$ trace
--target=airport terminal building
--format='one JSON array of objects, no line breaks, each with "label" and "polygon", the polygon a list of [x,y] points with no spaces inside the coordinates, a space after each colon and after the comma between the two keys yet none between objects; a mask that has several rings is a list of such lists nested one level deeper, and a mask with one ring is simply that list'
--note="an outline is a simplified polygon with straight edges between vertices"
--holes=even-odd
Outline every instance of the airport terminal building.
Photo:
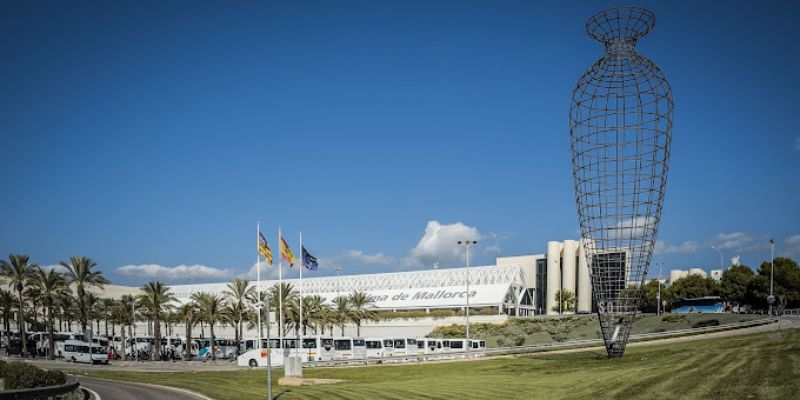
[{"label": "airport terminal building", "polygon": [[[355,291],[362,291],[371,296],[377,309],[390,311],[411,310],[458,309],[466,307],[468,278],[470,308],[497,308],[497,313],[512,316],[527,316],[558,313],[557,293],[560,287],[575,294],[577,312],[592,312],[591,284],[586,260],[580,241],[568,240],[562,242],[552,241],[547,243],[547,253],[539,254],[497,258],[495,265],[460,268],[448,268],[402,272],[303,278],[302,289],[304,295],[318,295],[328,302],[341,295],[346,295]],[[181,303],[187,302],[195,292],[222,294],[226,289],[226,283],[179,285],[171,286],[172,292]],[[301,283],[296,279],[283,279],[299,291]],[[277,280],[260,282],[264,290],[277,284]]]}]

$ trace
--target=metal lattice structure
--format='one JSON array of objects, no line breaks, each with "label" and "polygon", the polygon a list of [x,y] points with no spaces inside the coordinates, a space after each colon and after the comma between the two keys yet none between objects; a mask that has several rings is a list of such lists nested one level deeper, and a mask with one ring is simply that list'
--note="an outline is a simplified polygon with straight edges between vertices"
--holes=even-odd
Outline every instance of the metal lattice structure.
[{"label": "metal lattice structure", "polygon": [[641,8],[628,7],[605,10],[591,17],[586,24],[587,35],[605,44],[605,54],[581,76],[573,93],[570,114],[570,127],[574,182],[580,226],[602,333],[609,357],[620,357],[624,352],[632,324],[640,304],[642,288],[652,256],[664,198],[671,138],[673,104],[670,87],[663,74],[653,62],[636,52],[636,42],[653,28],[655,20],[654,14]]}]

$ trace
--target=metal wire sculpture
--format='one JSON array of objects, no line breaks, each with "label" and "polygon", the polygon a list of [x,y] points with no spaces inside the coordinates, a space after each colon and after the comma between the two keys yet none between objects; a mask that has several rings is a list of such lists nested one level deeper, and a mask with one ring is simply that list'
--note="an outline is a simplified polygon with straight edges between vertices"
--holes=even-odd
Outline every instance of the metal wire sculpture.
[{"label": "metal wire sculpture", "polygon": [[640,305],[642,289],[652,256],[663,203],[670,150],[673,108],[671,89],[662,72],[653,62],[636,52],[636,41],[654,28],[655,16],[650,11],[633,7],[608,9],[592,16],[586,24],[587,35],[605,44],[605,54],[581,76],[573,93],[570,114],[570,127],[574,182],[581,233],[584,243],[601,330],[609,357],[622,357],[634,318]]}]

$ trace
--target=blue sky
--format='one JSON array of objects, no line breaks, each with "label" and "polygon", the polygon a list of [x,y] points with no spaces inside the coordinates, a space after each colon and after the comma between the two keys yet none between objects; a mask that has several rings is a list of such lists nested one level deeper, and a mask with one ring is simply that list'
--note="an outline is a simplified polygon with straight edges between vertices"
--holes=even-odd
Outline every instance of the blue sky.
[{"label": "blue sky", "polygon": [[[138,284],[153,277],[175,282],[221,280],[247,273],[255,261],[255,223],[259,219],[274,248],[279,225],[295,248],[300,230],[307,248],[324,261],[319,274],[331,274],[335,264],[352,273],[462,264],[450,241],[465,234],[481,237],[474,261],[490,265],[496,256],[544,252],[547,240],[577,238],[577,219],[572,185],[567,118],[571,91],[582,72],[602,55],[602,46],[585,35],[583,27],[590,15],[615,3],[603,2],[456,1],[184,2],[117,2],[7,1],[0,4],[0,147],[0,185],[0,254],[25,253],[41,265],[52,265],[73,255],[90,255],[115,283]],[[800,8],[796,2],[640,2],[657,15],[655,30],[639,41],[638,50],[660,66],[671,83],[676,107],[670,175],[656,258],[667,268],[717,267],[720,255],[709,246],[719,244],[727,259],[740,253],[743,263],[754,266],[769,257],[768,237],[776,237],[778,253],[800,258],[800,154],[798,48]]]}]

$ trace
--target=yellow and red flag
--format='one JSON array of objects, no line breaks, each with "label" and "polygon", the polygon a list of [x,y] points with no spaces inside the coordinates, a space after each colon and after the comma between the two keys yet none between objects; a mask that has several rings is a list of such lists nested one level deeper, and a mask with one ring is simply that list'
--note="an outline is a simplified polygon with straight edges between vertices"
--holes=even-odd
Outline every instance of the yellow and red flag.
[{"label": "yellow and red flag", "polygon": [[291,250],[283,237],[281,235],[280,242],[280,254],[281,258],[287,261],[290,265],[291,268],[295,262],[295,258]]},{"label": "yellow and red flag", "polygon": [[259,230],[258,252],[265,260],[269,265],[273,265],[273,256],[270,248],[263,234]]}]

